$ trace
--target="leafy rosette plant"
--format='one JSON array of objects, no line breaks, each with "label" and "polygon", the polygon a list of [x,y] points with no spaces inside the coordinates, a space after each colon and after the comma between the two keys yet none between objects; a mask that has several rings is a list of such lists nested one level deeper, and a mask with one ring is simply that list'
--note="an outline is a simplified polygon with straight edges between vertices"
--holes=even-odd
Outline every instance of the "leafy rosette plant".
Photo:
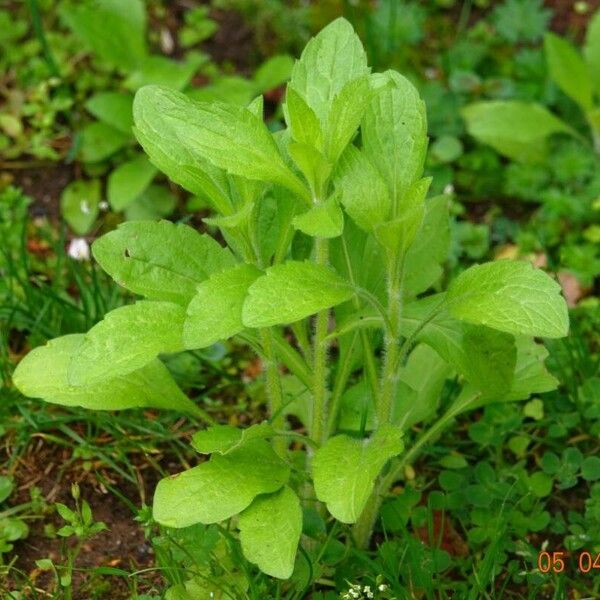
[{"label": "leafy rosette plant", "polygon": [[[270,419],[245,429],[215,424],[195,434],[192,444],[199,454],[211,456],[191,469],[160,481],[154,497],[154,519],[175,528],[233,520],[245,557],[270,576],[285,579],[292,575],[300,542],[315,561],[317,544],[302,541],[304,515],[326,515],[351,527],[346,530],[360,547],[368,544],[383,498],[423,446],[462,413],[492,402],[512,402],[555,388],[556,382],[544,368],[545,349],[533,338],[566,336],[569,315],[557,282],[527,262],[503,260],[469,267],[442,292],[441,280],[449,243],[448,198],[427,196],[430,179],[422,177],[427,145],[426,109],[411,81],[394,71],[371,74],[362,45],[349,23],[339,18],[309,42],[294,67],[284,106],[286,129],[272,134],[262,122],[262,97],[243,107],[222,103],[200,103],[165,87],[149,86],[138,90],[134,105],[135,133],[152,163],[185,189],[210,201],[216,214],[205,221],[219,232],[226,245],[185,225],[166,222],[128,222],[94,242],[94,258],[121,286],[146,298],[111,312],[85,335],[65,336],[31,352],[18,367],[13,380],[22,393],[55,402],[106,410],[148,405],[204,415],[177,387],[158,356],[207,346],[232,337],[250,345],[263,359]],[[301,420],[305,430],[290,432],[288,414]],[[450,397],[441,390],[452,380]],[[320,535],[306,526],[304,536]]]}]

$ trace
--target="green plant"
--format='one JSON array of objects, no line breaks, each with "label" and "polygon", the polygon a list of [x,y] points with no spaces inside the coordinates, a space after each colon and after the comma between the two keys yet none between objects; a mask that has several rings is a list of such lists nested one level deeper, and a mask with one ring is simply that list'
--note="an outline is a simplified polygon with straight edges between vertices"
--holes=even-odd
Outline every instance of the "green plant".
[{"label": "green plant", "polygon": [[[412,83],[394,71],[371,75],[360,41],[346,20],[338,19],[310,41],[293,70],[284,108],[287,129],[272,135],[263,123],[261,97],[246,108],[222,103],[199,103],[165,87],[147,86],[138,91],[133,107],[136,136],[154,165],[191,192],[206,198],[218,214],[205,222],[218,229],[228,247],[186,226],[165,222],[127,222],[94,243],[94,257],[119,284],[147,298],[111,312],[86,334],[61,337],[25,356],[14,374],[14,383],[25,395],[98,409],[151,406],[202,414],[177,388],[157,356],[205,347],[234,336],[249,344],[264,360],[269,420],[244,429],[216,424],[193,435],[193,448],[211,459],[159,483],[154,498],[153,517],[164,526],[179,528],[228,521],[237,526],[243,555],[268,575],[285,580],[307,560],[316,568],[329,537],[346,525],[345,536],[361,548],[367,547],[384,496],[426,445],[460,414],[496,402],[512,402],[555,387],[556,381],[544,368],[545,351],[532,337],[562,338],[568,331],[568,313],[557,282],[524,261],[500,261],[478,265],[464,271],[443,291],[441,280],[449,242],[448,197],[426,198],[430,180],[421,177],[427,145],[425,107]],[[300,431],[291,431],[285,415],[292,414],[303,423]],[[295,562],[304,524],[307,541]],[[327,535],[325,506],[332,517]],[[411,426],[425,424],[415,438]],[[453,393],[441,394],[449,380]]]},{"label": "green plant", "polygon": [[[576,129],[538,103],[509,100],[498,100],[493,102],[478,102],[464,108],[463,113],[469,133],[479,140],[490,145],[500,153],[518,161],[531,162],[542,159],[545,155],[546,141],[549,136],[561,133],[585,139]],[[551,79],[581,110],[589,126],[594,148],[600,154],[600,80],[598,74],[600,70],[600,11],[590,21],[582,56],[568,41],[550,33],[545,34],[544,44],[547,66]],[[504,125],[511,122],[510,129]]]}]

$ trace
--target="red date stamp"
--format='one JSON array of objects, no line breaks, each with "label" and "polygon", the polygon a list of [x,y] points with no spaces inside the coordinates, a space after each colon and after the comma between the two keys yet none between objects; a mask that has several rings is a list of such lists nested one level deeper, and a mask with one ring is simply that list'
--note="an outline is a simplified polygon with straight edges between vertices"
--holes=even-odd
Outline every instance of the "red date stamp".
[{"label": "red date stamp", "polygon": [[[543,551],[538,554],[537,566],[540,572],[545,574],[548,573],[560,573],[566,570],[566,561],[570,554],[564,551],[551,552]],[[592,571],[600,571],[600,553],[591,553],[587,551],[582,551],[571,555],[576,559],[578,572],[586,574]]]}]

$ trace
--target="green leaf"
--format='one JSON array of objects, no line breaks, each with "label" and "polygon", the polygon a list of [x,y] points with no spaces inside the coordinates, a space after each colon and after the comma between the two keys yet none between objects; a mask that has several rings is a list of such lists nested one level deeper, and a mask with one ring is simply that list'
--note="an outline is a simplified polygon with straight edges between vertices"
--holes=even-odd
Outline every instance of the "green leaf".
[{"label": "green leaf", "polygon": [[0,476],[0,503],[4,502],[11,494],[14,488],[14,484],[11,478],[4,476]]},{"label": "green leaf", "polygon": [[265,440],[255,439],[226,455],[214,454],[210,460],[196,467],[160,481],[155,492],[153,510],[154,519],[164,525],[177,528],[189,526],[199,522],[204,524],[217,523],[238,514],[249,506],[256,496],[276,492],[285,484],[289,476],[290,469]]},{"label": "green leaf", "polygon": [[588,26],[584,48],[584,54],[589,71],[589,76],[591,79],[595,90],[596,96],[600,98],[600,11],[597,11],[592,18]]},{"label": "green leaf", "polygon": [[291,85],[304,99],[323,124],[327,120],[334,99],[348,82],[369,73],[366,55],[361,43],[349,22],[342,18],[338,18],[323,29],[307,43],[299,60],[295,63],[291,78]]},{"label": "green leaf", "polygon": [[344,223],[343,214],[336,198],[333,194],[324,202],[315,205],[306,212],[295,216],[292,222],[295,229],[299,230],[308,235],[321,238],[332,238],[337,237],[342,234]]},{"label": "green leaf", "polygon": [[121,224],[118,228],[98,239],[92,246],[93,255],[105,271],[120,285],[136,293],[144,295],[152,299],[171,301],[186,305],[196,293],[197,285],[206,279],[212,274],[235,265],[235,260],[230,251],[222,247],[208,235],[200,235],[191,227],[181,224],[176,225],[168,221],[152,222],[148,220]]},{"label": "green leaf", "polygon": [[242,310],[242,321],[248,327],[267,327],[273,325],[291,323],[348,300],[353,296],[353,291],[349,284],[330,268],[309,262],[288,261],[268,268],[266,274],[256,280],[250,287]]},{"label": "green leaf", "polygon": [[145,189],[143,193],[132,201],[125,209],[125,217],[127,221],[154,220],[166,217],[172,213],[177,203],[177,199],[170,190],[163,185],[151,184]]},{"label": "green leaf", "polygon": [[592,107],[593,99],[592,82],[588,68],[583,59],[578,52],[570,43],[554,34],[549,32],[544,36],[544,48],[551,78],[558,85],[561,90],[578,104],[586,111]]},{"label": "green leaf", "polygon": [[244,327],[242,320],[242,308],[250,286],[263,273],[250,264],[241,264],[234,267],[213,274],[198,286],[196,294],[192,299],[187,309],[187,317],[184,325],[183,334],[184,343],[187,348],[201,348],[209,346],[220,340],[227,339],[242,331]]},{"label": "green leaf", "polygon": [[335,175],[334,185],[341,193],[341,202],[349,216],[354,220],[357,225],[367,232],[387,220],[391,206],[391,200],[385,182],[377,170],[367,158],[365,154],[353,146],[349,146],[341,157]]},{"label": "green leaf", "polygon": [[291,56],[284,54],[272,56],[259,66],[254,73],[253,80],[255,87],[255,94],[258,95],[278,87],[284,83],[290,78],[294,63],[294,59]]},{"label": "green leaf", "polygon": [[164,56],[157,55],[153,55],[144,59],[139,68],[131,73],[125,81],[124,85],[129,89],[133,91],[138,89],[146,85],[161,85],[176,90],[180,90],[186,87],[190,82],[204,60],[188,60],[184,62],[178,62],[170,59]]},{"label": "green leaf", "polygon": [[424,206],[425,211],[420,229],[417,233],[413,243],[406,253],[403,285],[405,294],[409,296],[415,296],[428,289],[439,279],[442,274],[441,264],[447,259],[450,242],[449,209],[449,201],[447,195],[441,195],[425,201]]},{"label": "green leaf", "polygon": [[181,391],[173,380],[166,367],[159,360],[153,360],[140,369],[119,377],[107,378],[99,383],[75,387],[70,384],[67,377],[70,365],[77,357],[84,340],[84,334],[71,334],[54,339],[28,353],[19,364],[13,375],[13,383],[25,396],[39,398],[52,403],[68,406],[79,406],[94,410],[117,410],[141,407],[151,407],[192,413],[196,412],[196,407]]},{"label": "green leaf", "polygon": [[214,453],[227,454],[254,439],[271,437],[276,433],[271,425],[266,421],[259,424],[255,424],[246,429],[242,429],[228,425],[217,425],[195,433],[192,438],[192,445],[195,450],[202,454],[210,454]]},{"label": "green leaf", "polygon": [[244,556],[251,562],[255,564],[266,574],[280,579],[286,579],[290,578],[294,569],[295,559],[302,529],[302,512],[298,497],[289,487],[285,486],[274,494],[258,496],[251,505],[240,514],[238,525],[240,532],[240,540]]},{"label": "green leaf", "polygon": [[470,383],[464,386],[461,392],[454,402],[450,411],[455,415],[469,410],[473,410],[493,402],[510,402],[524,400],[535,394],[551,391],[557,387],[558,381],[545,369],[544,360],[549,355],[544,346],[536,343],[533,339],[521,336],[516,338],[517,357],[513,380],[510,390],[504,394],[498,394],[491,390],[482,390]]},{"label": "green leaf", "polygon": [[114,128],[102,122],[94,122],[87,125],[82,129],[81,136],[80,156],[83,161],[92,163],[101,161],[108,158],[126,145],[131,140],[129,136]]},{"label": "green leaf", "polygon": [[272,136],[262,121],[246,108],[217,102],[211,104],[194,102],[181,93],[158,86],[147,86],[137,91],[134,103],[134,120],[137,128],[153,129],[155,139],[174,139],[192,154],[231,174],[255,180],[279,184],[304,198],[308,198],[308,192],[303,184],[285,164]]},{"label": "green leaf", "polygon": [[466,123],[468,133],[480,141],[491,146],[501,154],[518,161],[527,162],[539,161],[544,157],[546,148],[545,143],[547,138],[552,134],[561,133],[576,135],[574,131],[564,122],[556,117],[540,104],[517,101],[493,101],[470,104],[461,111]]},{"label": "green leaf", "polygon": [[315,113],[308,105],[304,99],[291,85],[287,86],[285,101],[283,108],[286,122],[291,133],[292,139],[299,143],[321,150],[323,145],[323,135],[321,123]]},{"label": "green leaf", "polygon": [[68,374],[68,380],[73,385],[82,386],[95,384],[118,376],[127,374],[144,366],[161,353],[175,353],[183,350],[182,333],[185,316],[185,311],[181,306],[168,302],[140,301],[135,304],[121,307],[106,314],[103,320],[88,331],[76,355],[73,359]]},{"label": "green leaf", "polygon": [[157,169],[148,160],[144,155],[139,155],[129,161],[121,164],[109,175],[107,185],[107,196],[113,210],[120,211],[124,209],[134,200],[143,193],[157,173]]},{"label": "green leaf", "polygon": [[88,99],[85,105],[86,109],[93,115],[101,121],[129,137],[132,135],[133,117],[133,96],[129,94],[117,92],[100,92]]},{"label": "green leaf", "polygon": [[459,319],[516,334],[555,338],[567,335],[569,324],[567,305],[561,294],[561,286],[542,271],[534,268],[529,262],[521,261],[501,260],[471,267],[459,275],[450,285],[447,297],[450,313]]},{"label": "green leaf", "polygon": [[164,173],[173,181],[192,193],[210,202],[219,213],[226,214],[231,214],[233,207],[229,198],[229,183],[225,173],[200,157],[179,141],[173,129],[168,132],[164,129],[160,130],[156,128],[152,119],[147,120],[138,112],[134,134],[153,164]]},{"label": "green leaf", "polygon": [[80,235],[86,234],[91,228],[95,221],[98,214],[98,207],[100,199],[100,181],[95,179],[90,181],[82,180],[77,180],[70,183],[62,192],[60,200],[62,216],[76,233]]},{"label": "green leaf", "polygon": [[[473,325],[456,320],[446,312],[442,312],[427,323],[417,335],[416,339],[430,346],[449,364],[479,389],[499,394],[505,394],[512,386],[517,353],[513,336],[487,327]],[[424,321],[428,320],[437,306],[441,307],[444,295],[441,294],[406,304],[402,316],[401,327],[410,336]]]},{"label": "green leaf", "polygon": [[142,0],[129,0],[125,3],[121,0],[99,0],[87,1],[76,3],[71,2],[60,5],[60,15],[79,40],[92,50],[97,56],[120,69],[129,70],[134,68],[146,57],[145,31],[146,27],[146,10]]},{"label": "green leaf", "polygon": [[600,479],[600,457],[596,456],[590,456],[585,458],[581,466],[581,470],[582,476],[586,481],[596,481]]},{"label": "green leaf", "polygon": [[364,151],[372,164],[377,167],[388,187],[393,204],[397,209],[401,209],[404,197],[411,186],[421,177],[427,148],[427,124],[425,106],[416,89],[409,80],[394,71],[387,71],[383,76],[386,83],[374,96],[366,110],[362,127],[362,139]]},{"label": "green leaf", "polygon": [[326,188],[326,183],[331,173],[332,167],[331,163],[317,150],[312,145],[291,141],[288,146],[287,149],[289,155],[305,177],[310,185],[313,196],[319,196],[321,190]]},{"label": "green leaf", "polygon": [[393,422],[405,430],[417,423],[424,421],[433,415],[437,409],[442,396],[442,390],[445,380],[451,375],[452,371],[447,362],[427,345],[419,344],[410,354],[406,364],[399,372],[399,383],[396,400],[393,407]]},{"label": "green leaf", "polygon": [[372,94],[368,76],[364,75],[347,83],[333,99],[330,114],[326,124],[325,135],[325,155],[334,165],[354,137],[362,120],[365,110],[371,99]]},{"label": "green leaf", "polygon": [[401,430],[395,426],[383,425],[368,439],[356,439],[343,435],[332,437],[316,452],[313,461],[313,479],[317,498],[326,503],[329,511],[335,518],[345,523],[353,523],[358,520],[373,489],[375,479],[389,459],[401,453],[404,446],[401,439]]},{"label": "green leaf", "polygon": [[408,250],[413,244],[422,226],[425,215],[425,198],[431,182],[431,178],[422,178],[414,183],[406,193],[405,204],[400,217],[378,225],[375,230],[376,239],[395,256],[404,256]]}]

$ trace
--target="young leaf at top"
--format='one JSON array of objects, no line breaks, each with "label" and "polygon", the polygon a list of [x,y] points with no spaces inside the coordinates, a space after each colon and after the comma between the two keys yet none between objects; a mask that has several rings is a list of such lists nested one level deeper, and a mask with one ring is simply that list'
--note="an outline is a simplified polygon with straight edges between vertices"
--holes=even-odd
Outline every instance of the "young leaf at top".
[{"label": "young leaf at top", "polygon": [[367,232],[387,220],[391,207],[391,200],[385,182],[377,170],[362,151],[353,146],[349,146],[340,158],[334,177],[334,184],[341,193],[341,201],[345,210],[358,226]]},{"label": "young leaf at top", "polygon": [[271,135],[262,120],[246,108],[223,103],[203,103],[192,101],[183,94],[160,86],[146,86],[137,91],[134,102],[134,120],[137,129],[154,129],[154,138],[176,139],[192,153],[233,175],[238,175],[249,179],[275,183],[287,188],[308,201],[308,192],[304,185],[285,164]]},{"label": "young leaf at top", "polygon": [[395,216],[402,205],[404,196],[410,187],[421,177],[427,148],[427,124],[425,106],[416,89],[406,78],[393,71],[388,71],[381,76],[387,82],[374,96],[366,110],[362,126],[362,138],[364,151],[367,157],[379,171],[388,187]]},{"label": "young leaf at top", "polygon": [[294,217],[292,223],[295,228],[310,236],[324,238],[332,238],[337,237],[342,234],[344,222],[343,215],[336,196],[332,195],[324,202],[315,205],[306,212]]},{"label": "young leaf at top", "polygon": [[97,384],[76,387],[69,384],[67,373],[72,360],[76,357],[85,337],[83,334],[71,334],[54,339],[30,352],[19,364],[13,375],[14,385],[27,397],[39,397],[46,401],[67,406],[78,406],[95,410],[118,410],[139,407],[150,407],[175,410],[191,413],[197,412],[195,405],[185,396],[174,382],[167,369],[159,360],[153,360],[143,367],[126,375],[104,380]]},{"label": "young leaf at top", "polygon": [[258,496],[249,507],[240,514],[238,525],[240,532],[240,540],[244,556],[251,562],[255,563],[264,573],[280,579],[288,579],[292,574],[299,541],[302,530],[302,511],[298,497],[289,487],[284,486],[279,491],[269,495]]},{"label": "young leaf at top", "polygon": [[354,523],[359,517],[373,489],[375,479],[389,459],[401,453],[404,447],[401,437],[401,429],[391,425],[383,425],[368,439],[362,440],[340,435],[330,438],[316,453],[313,460],[313,479],[317,498],[326,503],[329,511],[335,518],[345,523]]},{"label": "young leaf at top", "polygon": [[92,385],[133,371],[142,367],[162,353],[175,353],[183,350],[182,333],[185,316],[185,310],[179,305],[168,302],[140,301],[135,304],[121,307],[110,312],[84,336],[84,340],[71,363],[68,374],[69,384],[77,386]]},{"label": "young leaf at top", "polygon": [[369,74],[370,70],[367,64],[367,58],[361,42],[348,20],[338,18],[324,28],[308,42],[299,60],[294,64],[290,84],[305,101],[322,123],[325,123],[330,114],[331,107],[334,99],[348,82]]},{"label": "young leaf at top", "polygon": [[104,270],[120,285],[134,292],[152,299],[170,301],[186,305],[195,294],[197,286],[212,274],[235,265],[235,259],[229,250],[222,247],[208,235],[201,235],[189,226],[181,224],[174,224],[168,221],[153,222],[149,221],[125,222],[116,229],[98,239],[92,246],[93,255]]},{"label": "young leaf at top", "polygon": [[198,286],[196,294],[192,299],[187,309],[187,314],[183,331],[184,343],[187,348],[201,348],[206,347],[220,340],[229,338],[243,330],[242,309],[249,287],[263,273],[254,266],[247,264],[241,264],[231,268],[214,274]]},{"label": "young leaf at top", "polygon": [[242,311],[242,322],[248,327],[265,327],[273,325],[291,323],[348,300],[353,296],[353,288],[330,268],[309,262],[288,261],[270,268],[250,286]]},{"label": "young leaf at top", "polygon": [[458,276],[449,287],[447,298],[450,314],[459,319],[515,334],[555,338],[565,336],[568,332],[569,323],[567,305],[561,294],[561,286],[542,271],[533,267],[529,262],[521,261],[501,260],[471,267]]},{"label": "young leaf at top", "polygon": [[290,469],[265,440],[255,439],[226,455],[214,454],[210,460],[196,467],[160,481],[154,494],[153,515],[157,522],[170,527],[185,527],[198,523],[210,524],[222,521],[239,513],[249,506],[256,496],[276,492],[285,484],[289,476]]},{"label": "young leaf at top", "polygon": [[592,82],[588,68],[580,54],[570,43],[551,32],[545,34],[544,47],[551,77],[566,95],[570,97],[586,111],[593,106],[593,97]]},{"label": "young leaf at top", "polygon": [[283,109],[286,121],[293,140],[297,142],[322,151],[323,141],[323,135],[321,123],[314,112],[308,105],[304,99],[290,84],[287,88]]}]

